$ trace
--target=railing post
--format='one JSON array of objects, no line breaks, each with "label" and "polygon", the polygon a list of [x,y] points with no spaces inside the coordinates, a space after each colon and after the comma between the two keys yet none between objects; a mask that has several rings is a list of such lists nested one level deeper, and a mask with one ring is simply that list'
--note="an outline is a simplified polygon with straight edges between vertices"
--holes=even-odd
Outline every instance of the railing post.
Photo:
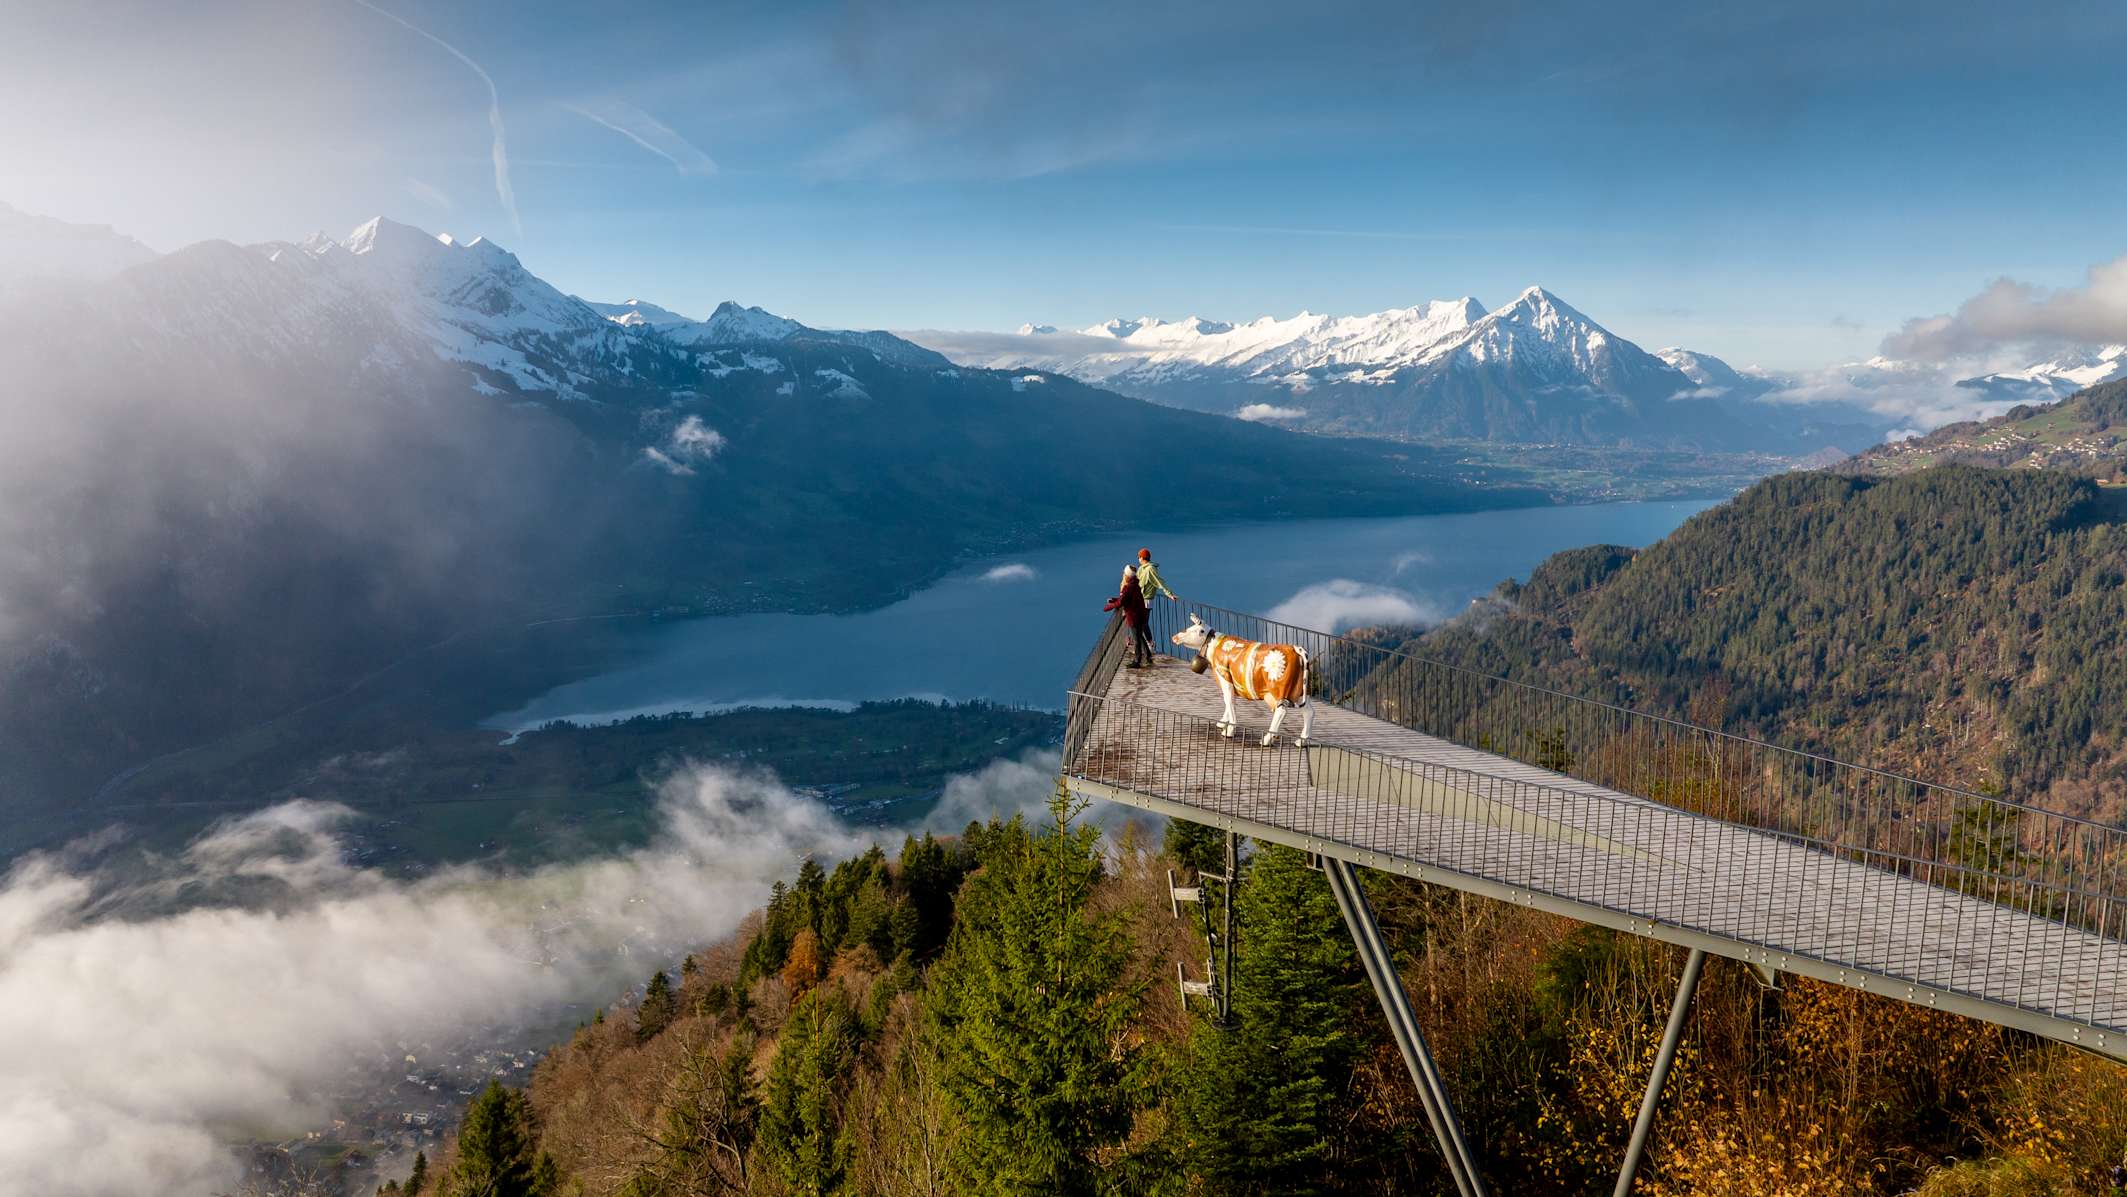
[{"label": "railing post", "polygon": [[1484,1186],[1402,985],[1350,863],[1326,854],[1322,859],[1323,870],[1354,939],[1358,951],[1416,1087],[1430,1125],[1458,1191],[1465,1197],[1484,1197]]},{"label": "railing post", "polygon": [[1702,971],[1706,956],[1703,950],[1694,948],[1690,952],[1675,997],[1663,1040],[1658,1052],[1635,1124],[1613,1197],[1625,1197],[1630,1191],[1654,1122],[1660,1096],[1679,1044],[1691,1001]]}]

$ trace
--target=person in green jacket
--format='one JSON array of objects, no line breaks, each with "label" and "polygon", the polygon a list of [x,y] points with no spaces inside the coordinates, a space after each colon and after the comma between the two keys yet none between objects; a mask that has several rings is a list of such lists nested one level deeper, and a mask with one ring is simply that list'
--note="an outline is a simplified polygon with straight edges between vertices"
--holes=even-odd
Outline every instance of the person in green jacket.
[{"label": "person in green jacket", "polygon": [[1179,602],[1178,596],[1164,583],[1152,558],[1149,548],[1141,548],[1138,555],[1137,578],[1142,595],[1148,605],[1157,596],[1163,594],[1171,601]]}]

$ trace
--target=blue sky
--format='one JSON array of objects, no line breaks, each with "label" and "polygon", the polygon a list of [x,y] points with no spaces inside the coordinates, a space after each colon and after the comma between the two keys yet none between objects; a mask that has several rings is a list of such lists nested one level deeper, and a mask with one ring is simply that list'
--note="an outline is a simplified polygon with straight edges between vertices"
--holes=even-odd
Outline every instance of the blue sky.
[{"label": "blue sky", "polygon": [[[2127,4],[1500,4],[1476,5],[1104,4],[540,5],[422,0],[56,5],[1,0],[9,35],[0,46],[0,200],[67,219],[112,223],[164,250],[209,236],[248,241],[344,230],[377,212],[463,237],[488,234],[556,284],[594,299],[647,298],[695,315],[730,297],[826,326],[1001,329],[1029,319],[1075,327],[1113,315],[1216,316],[1364,311],[1468,294],[1495,305],[1537,282],[1644,346],[1681,343],[1745,363],[1798,369],[1866,355],[1908,318],[1950,311],[2000,275],[2058,288],[2127,251],[2127,164],[2111,84],[2127,46]],[[489,81],[504,132],[508,204],[494,166]]]}]

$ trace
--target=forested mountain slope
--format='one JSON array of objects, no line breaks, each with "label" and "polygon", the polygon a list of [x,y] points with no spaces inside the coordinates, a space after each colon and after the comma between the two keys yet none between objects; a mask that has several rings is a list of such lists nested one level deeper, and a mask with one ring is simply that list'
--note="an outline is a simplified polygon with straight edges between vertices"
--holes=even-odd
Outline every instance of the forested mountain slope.
[{"label": "forested mountain slope", "polygon": [[[1452,1194],[1324,879],[1291,848],[1255,846],[1235,896],[1238,948],[1230,1022],[1174,1001],[1174,962],[1200,975],[1205,941],[1167,911],[1166,873],[1218,855],[1206,832],[1177,824],[1159,853],[1128,832],[1106,846],[1080,825],[972,824],[960,838],[917,838],[828,867],[808,861],[741,935],[654,975],[632,1001],[603,1012],[550,1054],[523,1095],[496,1087],[474,1100],[458,1142],[437,1156],[418,1190],[387,1184],[389,1197],[766,1195],[933,1197],[949,1194]],[[2127,1127],[2127,1069],[1975,1021],[1804,978],[1768,992],[1746,970],[1718,960],[1707,971],[1637,1190],[1657,1197],[1796,1197],[1807,1194],[2027,1194],[2098,1191]],[[1369,879],[1375,905],[1492,1192],[1600,1192],[1613,1179],[1674,980],[1675,948],[1378,874]]]},{"label": "forested mountain slope", "polygon": [[1425,656],[1966,786],[1999,788],[2017,798],[2116,820],[2127,807],[2127,671],[2127,524],[2116,496],[2083,479],[2052,471],[1948,467],[1886,479],[1798,473],[1768,479],[1640,552],[1603,545],[1560,554],[1409,647]]}]

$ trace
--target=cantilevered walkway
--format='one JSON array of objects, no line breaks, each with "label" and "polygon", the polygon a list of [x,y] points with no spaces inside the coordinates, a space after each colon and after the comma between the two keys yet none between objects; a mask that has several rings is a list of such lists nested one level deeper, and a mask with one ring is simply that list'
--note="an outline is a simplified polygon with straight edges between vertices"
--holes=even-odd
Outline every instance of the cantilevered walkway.
[{"label": "cantilevered walkway", "polygon": [[[1321,855],[1362,946],[1372,926],[1348,866],[1373,867],[1692,948],[1688,981],[1708,952],[1746,962],[1766,977],[1800,974],[2025,1030],[2127,1061],[2127,834],[2117,829],[1472,673],[1356,640],[1192,605],[1220,632],[1303,646],[1313,658],[1317,709],[1312,744],[1293,747],[1300,720],[1289,716],[1278,747],[1258,746],[1268,718],[1261,704],[1240,704],[1241,735],[1221,737],[1218,687],[1170,656],[1145,671],[1120,668],[1126,639],[1116,622],[1102,634],[1071,692],[1064,770],[1075,793],[1130,804]],[[1428,1108],[1463,1191],[1480,1191],[1453,1122],[1414,1025],[1397,1035]],[[1368,964],[1393,1026],[1410,1011],[1384,956]],[[1662,1063],[1666,1066],[1691,993],[1680,990]],[[1665,1067],[1658,1068],[1635,1142],[1643,1141]],[[1156,612],[1164,626],[1183,614],[1164,602]]]}]

